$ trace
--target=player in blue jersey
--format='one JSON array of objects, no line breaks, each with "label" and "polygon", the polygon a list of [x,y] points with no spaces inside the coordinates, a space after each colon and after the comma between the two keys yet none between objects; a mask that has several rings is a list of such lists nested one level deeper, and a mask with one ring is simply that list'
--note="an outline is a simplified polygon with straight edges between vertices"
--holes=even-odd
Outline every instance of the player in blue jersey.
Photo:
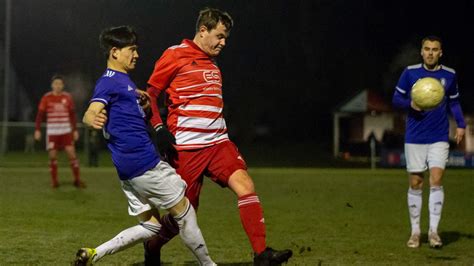
[{"label": "player in blue jersey", "polygon": [[196,257],[201,265],[216,265],[209,256],[205,242],[197,224],[195,210],[184,195],[186,184],[168,163],[161,161],[148,134],[144,111],[139,100],[146,94],[138,89],[127,73],[134,69],[138,58],[137,47],[137,35],[130,26],[121,26],[104,30],[100,36],[100,42],[107,58],[107,69],[96,85],[93,97],[82,121],[87,125],[98,130],[102,129],[112,155],[112,159],[118,173],[122,188],[128,200],[128,210],[130,215],[138,218],[139,224],[120,232],[117,236],[95,248],[82,248],[77,252],[75,265],[90,265],[103,257],[117,252],[150,238],[159,233],[161,226],[158,221],[159,217],[158,209],[167,209],[179,226],[179,233],[183,241]]},{"label": "player in blue jersey", "polygon": [[[456,74],[454,70],[438,63],[443,53],[441,38],[434,36],[428,36],[422,40],[421,55],[423,59],[423,64],[408,66],[403,72],[396,87],[393,98],[393,105],[397,108],[407,110],[407,116],[405,142],[405,152],[410,185],[408,191],[408,206],[411,225],[411,235],[407,243],[407,247],[416,248],[420,246],[420,217],[422,205],[422,188],[424,180],[424,171],[429,170],[430,193],[429,198],[429,226],[428,239],[431,247],[438,248],[442,246],[442,241],[438,234],[438,226],[444,201],[444,192],[442,184],[442,179],[449,152],[449,129],[448,112],[452,115],[457,123],[457,127],[455,136],[457,144],[461,142],[465,133],[465,124],[459,100],[459,95]],[[445,96],[442,102],[434,109],[427,111],[422,110],[415,105],[411,99],[410,93],[413,85],[417,80],[425,77],[430,77],[439,79],[445,89]]]}]

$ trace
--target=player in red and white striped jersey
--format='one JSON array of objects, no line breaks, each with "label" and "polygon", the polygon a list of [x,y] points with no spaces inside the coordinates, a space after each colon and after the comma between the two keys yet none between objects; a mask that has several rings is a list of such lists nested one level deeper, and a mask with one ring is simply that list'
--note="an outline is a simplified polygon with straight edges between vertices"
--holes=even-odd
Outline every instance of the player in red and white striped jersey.
[{"label": "player in red and white striped jersey", "polygon": [[[183,40],[181,44],[168,48],[156,63],[155,68],[148,82],[149,86],[148,91],[151,97],[152,114],[151,122],[157,133],[158,147],[160,151],[173,165],[188,185],[186,194],[197,211],[204,174],[223,187],[228,187],[237,195],[241,221],[250,241],[255,254],[254,265],[276,265],[289,259],[292,254],[291,250],[276,251],[266,246],[266,233],[262,208],[251,178],[248,173],[246,164],[234,143],[228,139],[226,124],[223,115],[222,78],[220,70],[215,60],[225,45],[233,23],[230,15],[217,9],[207,8],[200,12],[196,26],[196,33],[193,40]],[[159,263],[159,254],[161,247],[175,235],[169,222],[173,220],[163,216],[160,236],[146,243],[146,265],[154,265]],[[163,125],[157,104],[157,98],[162,92],[167,94],[168,111],[167,126]]]},{"label": "player in red and white striped jersey", "polygon": [[42,97],[38,107],[38,112],[36,118],[36,122],[34,138],[38,141],[41,139],[41,123],[46,116],[46,148],[48,151],[50,161],[49,165],[51,176],[52,188],[59,187],[57,169],[57,154],[58,150],[65,150],[69,159],[74,178],[74,185],[77,187],[85,187],[85,185],[80,179],[79,166],[79,162],[77,158],[74,145],[74,141],[78,141],[79,134],[76,128],[76,118],[73,101],[70,94],[63,91],[64,87],[64,80],[62,76],[54,75],[51,80],[51,91],[47,93]]}]

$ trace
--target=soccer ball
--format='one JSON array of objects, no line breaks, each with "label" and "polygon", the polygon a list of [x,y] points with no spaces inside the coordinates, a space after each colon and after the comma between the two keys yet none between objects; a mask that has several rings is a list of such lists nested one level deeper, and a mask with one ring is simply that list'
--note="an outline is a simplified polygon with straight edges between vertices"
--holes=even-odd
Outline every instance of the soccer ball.
[{"label": "soccer ball", "polygon": [[432,109],[436,107],[440,104],[444,97],[445,91],[443,86],[438,79],[429,77],[424,78],[420,79],[413,85],[411,92],[411,97],[413,101],[416,106],[423,110],[428,110]]}]

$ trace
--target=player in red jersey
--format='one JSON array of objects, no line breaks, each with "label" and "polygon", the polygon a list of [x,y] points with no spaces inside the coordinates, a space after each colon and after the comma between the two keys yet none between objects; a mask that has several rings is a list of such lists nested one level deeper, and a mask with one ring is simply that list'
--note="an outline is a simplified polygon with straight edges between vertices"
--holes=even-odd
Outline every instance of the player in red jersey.
[{"label": "player in red jersey", "polygon": [[[181,44],[168,48],[156,63],[155,68],[148,82],[152,105],[151,125],[156,129],[159,150],[173,165],[188,185],[186,194],[197,211],[204,174],[223,187],[228,187],[237,195],[241,221],[255,254],[254,265],[277,265],[289,259],[292,255],[291,250],[276,251],[266,246],[266,232],[262,208],[252,180],[247,171],[246,164],[234,143],[228,139],[226,124],[223,115],[222,82],[221,72],[215,60],[226,44],[233,22],[229,14],[217,9],[207,8],[200,11],[196,26],[196,33],[193,40],[183,40]],[[178,232],[173,229],[172,220],[165,215],[162,219],[162,226],[168,228],[161,231],[160,236],[145,243],[145,265],[158,265],[160,248]],[[162,122],[157,104],[157,98],[162,92],[168,95],[168,109],[167,128]]]},{"label": "player in red jersey", "polygon": [[55,188],[59,186],[57,168],[57,154],[58,150],[65,150],[69,159],[74,178],[74,186],[82,189],[86,185],[80,180],[79,165],[75,150],[74,143],[79,138],[79,134],[76,128],[76,118],[73,101],[70,94],[63,91],[64,87],[64,80],[62,76],[56,75],[51,78],[51,91],[47,93],[42,97],[38,107],[38,112],[36,118],[36,123],[34,137],[38,142],[42,137],[40,127],[46,115],[46,146],[49,156],[49,165],[51,176],[52,187]]}]

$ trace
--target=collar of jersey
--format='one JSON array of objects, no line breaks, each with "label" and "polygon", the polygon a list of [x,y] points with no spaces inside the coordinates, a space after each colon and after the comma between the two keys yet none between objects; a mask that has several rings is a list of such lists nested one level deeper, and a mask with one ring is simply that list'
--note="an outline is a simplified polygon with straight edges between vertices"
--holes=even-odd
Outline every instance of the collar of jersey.
[{"label": "collar of jersey", "polygon": [[111,71],[117,74],[125,75],[126,76],[130,76],[128,75],[130,74],[119,71],[108,68],[107,67],[106,71]]},{"label": "collar of jersey", "polygon": [[202,53],[204,56],[209,57],[209,55],[208,55],[196,44],[191,40],[189,39],[185,39],[181,42],[184,43],[190,46],[194,49]]}]

